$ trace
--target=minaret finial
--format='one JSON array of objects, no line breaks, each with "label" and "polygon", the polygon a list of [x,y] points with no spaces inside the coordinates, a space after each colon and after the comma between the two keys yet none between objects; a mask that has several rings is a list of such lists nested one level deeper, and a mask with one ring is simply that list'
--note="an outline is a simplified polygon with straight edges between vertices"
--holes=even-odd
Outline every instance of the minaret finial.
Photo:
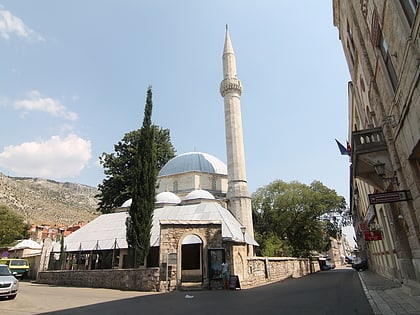
[{"label": "minaret finial", "polygon": [[226,31],[228,31],[228,24],[226,24]]}]

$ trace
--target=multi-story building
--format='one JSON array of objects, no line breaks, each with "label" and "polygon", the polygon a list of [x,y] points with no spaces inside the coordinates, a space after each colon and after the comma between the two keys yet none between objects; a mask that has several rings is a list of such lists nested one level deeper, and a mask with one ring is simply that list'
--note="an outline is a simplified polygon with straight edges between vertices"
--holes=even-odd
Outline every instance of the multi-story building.
[{"label": "multi-story building", "polygon": [[420,99],[419,95],[420,33],[419,0],[333,0],[333,23],[338,29],[351,77],[348,89],[349,99],[349,138],[352,146],[350,174],[351,190],[351,208],[361,256],[367,259],[371,270],[402,283],[409,288],[420,290]]}]

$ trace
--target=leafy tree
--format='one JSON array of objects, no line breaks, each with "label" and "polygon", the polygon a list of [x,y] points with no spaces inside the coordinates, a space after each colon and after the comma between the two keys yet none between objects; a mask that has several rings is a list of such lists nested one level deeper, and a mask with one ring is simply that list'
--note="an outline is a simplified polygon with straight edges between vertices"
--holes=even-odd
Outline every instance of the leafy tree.
[{"label": "leafy tree", "polygon": [[[121,141],[114,145],[115,153],[103,153],[100,158],[100,162],[103,166],[106,177],[98,187],[100,193],[97,197],[100,199],[98,209],[103,213],[111,213],[116,207],[120,207],[124,202],[132,197],[132,191],[133,165],[141,135],[141,129],[139,129],[125,134]],[[175,150],[170,140],[170,133],[168,129],[163,129],[153,125],[156,146],[157,166],[159,170],[172,158],[175,156]]]},{"label": "leafy tree", "polygon": [[27,236],[28,225],[24,223],[24,218],[14,212],[5,205],[0,205],[0,247],[4,247],[12,245],[15,241],[26,238]]},{"label": "leafy tree", "polygon": [[127,231],[127,240],[129,247],[134,253],[134,267],[138,267],[144,263],[149,251],[150,245],[150,234],[152,226],[153,213],[155,204],[155,191],[157,172],[157,167],[154,129],[151,123],[152,109],[152,91],[150,86],[147,91],[146,105],[145,106],[143,124],[141,130],[134,162],[132,185],[132,203],[129,210],[129,216],[126,221]]},{"label": "leafy tree", "polygon": [[257,190],[253,195],[252,206],[257,241],[261,244],[260,254],[290,255],[302,257],[309,257],[311,250],[322,251],[328,249],[330,236],[336,237],[341,235],[341,228],[343,224],[347,224],[350,220],[344,220],[340,218],[348,216],[346,210],[346,203],[344,197],[338,196],[334,190],[328,188],[318,181],[312,182],[309,186],[295,181],[288,183],[278,180]]}]

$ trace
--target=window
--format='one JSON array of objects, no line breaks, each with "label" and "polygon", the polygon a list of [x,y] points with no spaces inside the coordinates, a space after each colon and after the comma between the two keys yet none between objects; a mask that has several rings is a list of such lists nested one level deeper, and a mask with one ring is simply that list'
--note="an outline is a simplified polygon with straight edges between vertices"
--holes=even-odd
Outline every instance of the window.
[{"label": "window", "polygon": [[417,8],[419,1],[420,0],[400,0],[400,3],[401,5],[410,27],[412,27],[417,9]]},{"label": "window", "polygon": [[215,177],[213,177],[212,180],[212,190],[215,191],[216,191],[217,187],[217,182]]},{"label": "window", "polygon": [[225,260],[225,250],[223,249],[209,249],[208,252],[208,257],[209,263],[208,261],[209,271],[209,278],[211,279],[215,279],[220,278],[221,266],[221,265]]},{"label": "window", "polygon": [[373,46],[378,46],[380,42],[380,36],[381,32],[380,28],[379,19],[376,9],[373,12],[372,18],[371,29],[371,39]]},{"label": "window", "polygon": [[389,52],[388,45],[384,38],[382,34],[381,33],[379,47],[388,72],[391,83],[394,90],[395,92],[398,81],[396,73],[393,65],[391,59]]}]

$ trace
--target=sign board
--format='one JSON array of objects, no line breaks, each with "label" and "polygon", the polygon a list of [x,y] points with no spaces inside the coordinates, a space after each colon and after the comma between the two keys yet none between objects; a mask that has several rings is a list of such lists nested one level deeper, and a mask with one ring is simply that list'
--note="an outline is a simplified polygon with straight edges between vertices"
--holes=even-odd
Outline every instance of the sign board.
[{"label": "sign board", "polygon": [[382,234],[380,230],[372,230],[368,231],[364,231],[364,237],[365,241],[375,241],[382,240]]},{"label": "sign board", "polygon": [[371,204],[391,203],[396,202],[402,201],[406,201],[411,199],[411,196],[410,191],[406,190],[401,190],[399,191],[395,191],[379,193],[371,194],[368,195],[370,203]]},{"label": "sign board", "polygon": [[367,225],[369,225],[372,221],[376,215],[375,205],[370,205],[366,213],[363,223]]},{"label": "sign board", "polygon": [[167,264],[170,265],[176,265],[177,263],[177,254],[175,253],[168,253],[167,256]]},{"label": "sign board", "polygon": [[229,289],[239,289],[241,288],[240,285],[239,277],[236,275],[231,275],[229,281]]}]

